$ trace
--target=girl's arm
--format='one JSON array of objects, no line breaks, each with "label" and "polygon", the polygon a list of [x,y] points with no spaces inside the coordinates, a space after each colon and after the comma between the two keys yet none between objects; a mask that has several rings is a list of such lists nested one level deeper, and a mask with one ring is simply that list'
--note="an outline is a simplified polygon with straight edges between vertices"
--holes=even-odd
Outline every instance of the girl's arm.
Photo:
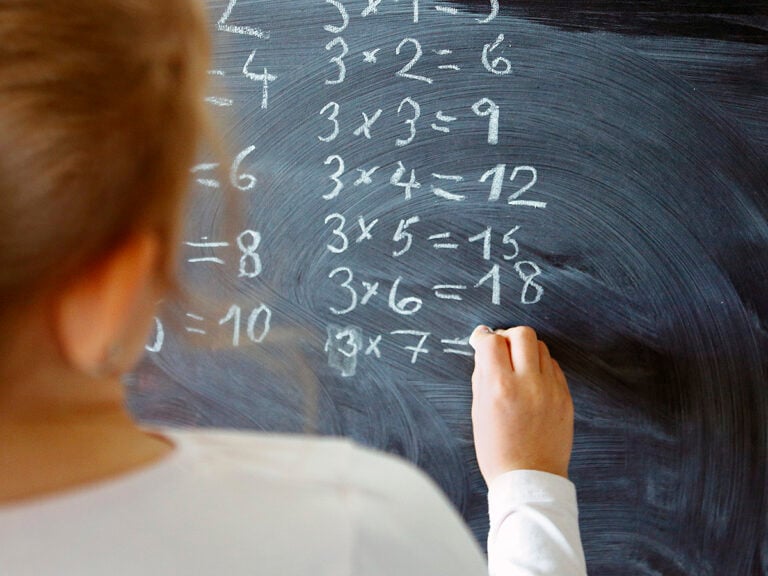
[{"label": "girl's arm", "polygon": [[472,380],[473,388],[472,416],[478,464],[489,488],[490,530],[488,540],[489,571],[492,576],[586,575],[586,568],[579,532],[575,487],[567,478],[573,435],[573,406],[566,380],[561,369],[532,329],[524,327],[495,332],[480,326],[473,334],[470,341],[475,349],[476,365]]}]

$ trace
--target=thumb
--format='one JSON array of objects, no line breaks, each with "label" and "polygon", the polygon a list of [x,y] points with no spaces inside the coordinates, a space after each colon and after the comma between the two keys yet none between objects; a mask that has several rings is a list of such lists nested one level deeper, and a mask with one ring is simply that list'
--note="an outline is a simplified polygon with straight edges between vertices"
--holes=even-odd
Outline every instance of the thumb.
[{"label": "thumb", "polygon": [[469,343],[473,349],[477,350],[479,340],[485,335],[493,334],[494,333],[488,326],[482,325],[478,325],[473,331],[469,338]]}]

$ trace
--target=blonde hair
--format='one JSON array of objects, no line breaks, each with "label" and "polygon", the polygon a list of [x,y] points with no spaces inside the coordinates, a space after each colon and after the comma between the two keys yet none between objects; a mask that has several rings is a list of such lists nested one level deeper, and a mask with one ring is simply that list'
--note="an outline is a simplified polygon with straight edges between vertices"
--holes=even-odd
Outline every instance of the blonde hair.
[{"label": "blonde hair", "polygon": [[173,269],[172,244],[177,239],[188,176],[206,122],[203,95],[210,50],[203,7],[194,0],[4,0],[0,5],[0,317],[18,300],[72,276],[104,256],[132,232],[146,227],[156,231],[169,250],[163,266],[168,273]]}]

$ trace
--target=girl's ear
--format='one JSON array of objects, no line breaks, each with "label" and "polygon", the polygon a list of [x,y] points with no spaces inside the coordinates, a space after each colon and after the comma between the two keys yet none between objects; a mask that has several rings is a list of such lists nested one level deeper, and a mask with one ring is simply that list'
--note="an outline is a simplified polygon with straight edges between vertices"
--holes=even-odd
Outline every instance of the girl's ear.
[{"label": "girl's ear", "polygon": [[136,340],[142,344],[146,334],[139,333],[151,323],[151,313],[158,295],[159,244],[155,235],[143,231],[132,235],[105,258],[70,282],[55,298],[53,319],[55,336],[64,359],[74,369],[93,376],[101,375],[106,370],[115,371],[116,354],[122,360],[129,353],[132,359],[138,352],[122,348],[128,345],[134,349]]}]

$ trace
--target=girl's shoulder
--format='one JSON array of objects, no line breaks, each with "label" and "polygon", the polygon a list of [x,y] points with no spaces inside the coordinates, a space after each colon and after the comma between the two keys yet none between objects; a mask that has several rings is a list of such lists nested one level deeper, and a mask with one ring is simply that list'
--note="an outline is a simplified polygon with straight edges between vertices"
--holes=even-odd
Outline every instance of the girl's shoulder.
[{"label": "girl's shoulder", "polygon": [[371,494],[391,492],[394,486],[398,495],[414,491],[439,491],[430,478],[413,464],[398,456],[373,449],[343,437],[285,434],[215,429],[163,429],[156,431],[175,445],[176,449],[171,458],[177,458],[186,467],[201,467],[210,471],[241,475],[268,482],[281,480],[293,486],[308,485],[321,489],[343,486],[349,489],[358,489]]},{"label": "girl's shoulder", "polygon": [[383,574],[405,573],[482,574],[482,555],[452,506],[426,475],[400,458],[366,449],[346,439],[199,429],[189,430],[151,430],[176,446],[164,460],[126,475],[54,497],[11,508],[0,508],[0,556],[12,566],[11,575],[79,574],[222,573],[235,575],[252,573],[311,574]]}]

